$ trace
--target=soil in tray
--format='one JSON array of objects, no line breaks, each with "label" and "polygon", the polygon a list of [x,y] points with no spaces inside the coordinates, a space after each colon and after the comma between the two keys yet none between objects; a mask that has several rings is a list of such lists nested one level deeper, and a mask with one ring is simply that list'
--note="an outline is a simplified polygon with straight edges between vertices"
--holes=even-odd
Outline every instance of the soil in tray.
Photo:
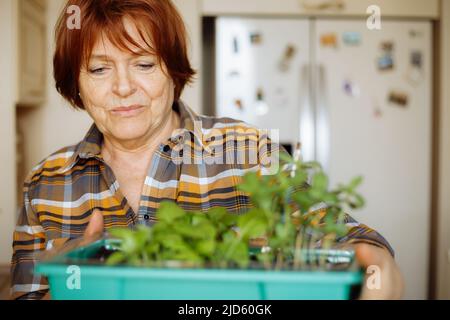
[{"label": "soil in tray", "polygon": [[[284,271],[352,271],[356,270],[356,266],[352,263],[333,263],[329,262],[320,266],[318,260],[315,261],[311,261],[302,264],[300,268],[293,269],[291,265],[282,269]],[[85,265],[104,265],[111,254],[112,254],[120,250],[109,246],[102,246],[92,256],[82,262],[77,261],[78,264]],[[199,267],[193,266],[188,263],[184,264],[175,262],[171,262],[166,265],[156,265],[152,267],[159,268],[163,267],[170,268],[180,268],[184,269],[188,268],[217,269],[217,266],[210,265],[206,265]],[[250,270],[265,270],[264,266],[257,259],[255,254],[251,254],[249,266],[245,269]],[[276,270],[276,265],[274,262],[268,270]],[[240,269],[237,265],[235,266],[229,266],[228,269]],[[125,266],[123,263],[118,266]]]}]

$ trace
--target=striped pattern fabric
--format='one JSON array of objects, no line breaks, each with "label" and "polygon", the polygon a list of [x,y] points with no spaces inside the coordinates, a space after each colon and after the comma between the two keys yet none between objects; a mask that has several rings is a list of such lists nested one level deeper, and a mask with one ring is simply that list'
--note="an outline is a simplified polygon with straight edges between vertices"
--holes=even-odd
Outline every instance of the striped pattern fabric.
[{"label": "striped pattern fabric", "polygon": [[[225,207],[230,213],[243,214],[251,208],[249,197],[236,189],[243,175],[250,170],[269,171],[279,169],[275,164],[280,147],[268,138],[268,132],[257,130],[242,122],[226,118],[214,118],[197,115],[180,100],[172,107],[180,114],[182,127],[156,151],[146,178],[138,212],[134,212],[128,204],[112,171],[101,157],[102,135],[94,124],[81,142],[75,146],[67,147],[48,157],[33,169],[24,183],[22,207],[14,234],[11,274],[12,279],[11,292],[13,298],[39,298],[49,289],[46,278],[34,274],[33,269],[41,253],[75,239],[82,237],[94,209],[100,209],[104,217],[105,229],[116,227],[133,227],[139,224],[152,225],[156,222],[155,213],[162,201],[174,201],[186,210],[206,211],[214,207]],[[385,239],[375,231],[349,218],[348,222],[351,229],[343,241],[363,241],[383,246],[392,251]]]}]

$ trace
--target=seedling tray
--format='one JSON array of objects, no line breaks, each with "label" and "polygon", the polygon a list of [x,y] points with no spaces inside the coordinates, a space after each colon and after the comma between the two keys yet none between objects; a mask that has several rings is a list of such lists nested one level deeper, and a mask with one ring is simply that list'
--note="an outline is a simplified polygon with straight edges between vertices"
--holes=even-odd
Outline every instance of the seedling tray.
[{"label": "seedling tray", "polygon": [[354,252],[342,250],[316,251],[321,255],[326,254],[330,263],[337,265],[347,264],[347,267],[336,270],[317,270],[313,269],[296,271],[291,270],[269,271],[259,268],[238,269],[190,268],[176,268],[116,266],[106,266],[104,262],[108,253],[117,249],[117,240],[105,239],[37,264],[36,272],[48,277],[52,299],[59,300],[248,300],[342,300],[354,298],[363,279],[363,274],[354,261]]}]

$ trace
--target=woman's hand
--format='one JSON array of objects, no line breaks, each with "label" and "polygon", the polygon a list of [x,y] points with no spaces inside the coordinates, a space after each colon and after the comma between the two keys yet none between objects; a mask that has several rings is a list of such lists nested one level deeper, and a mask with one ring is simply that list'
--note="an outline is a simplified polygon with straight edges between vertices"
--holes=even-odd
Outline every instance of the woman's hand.
[{"label": "woman's hand", "polygon": [[363,285],[360,299],[365,300],[387,300],[402,299],[404,288],[404,282],[400,271],[394,259],[387,249],[382,248],[369,244],[360,243],[354,245],[357,260],[362,267],[366,270],[366,274]]},{"label": "woman's hand", "polygon": [[104,231],[104,220],[102,212],[98,209],[94,209],[93,213],[92,214],[88,225],[84,233],[84,238],[86,239],[97,238],[97,237],[102,235]]},{"label": "woman's hand", "polygon": [[[82,238],[75,240],[70,243],[63,246],[64,251],[71,250],[76,247],[87,245],[99,239],[103,235],[104,229],[104,221],[102,212],[95,208],[92,214],[88,225],[84,233]],[[51,300],[51,296],[48,292],[41,300]]]}]

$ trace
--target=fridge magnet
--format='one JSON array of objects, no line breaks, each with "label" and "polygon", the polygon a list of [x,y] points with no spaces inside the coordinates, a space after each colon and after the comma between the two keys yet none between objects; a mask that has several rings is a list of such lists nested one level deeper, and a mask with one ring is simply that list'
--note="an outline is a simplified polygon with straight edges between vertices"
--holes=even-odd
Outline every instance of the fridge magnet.
[{"label": "fridge magnet", "polygon": [[361,44],[361,33],[357,32],[344,32],[343,37],[343,41],[346,45],[351,46],[357,46]]},{"label": "fridge magnet", "polygon": [[411,66],[414,68],[422,69],[423,60],[423,56],[421,51],[417,50],[413,50],[411,53],[410,60]]},{"label": "fridge magnet", "polygon": [[372,112],[373,116],[375,119],[379,119],[383,117],[383,113],[382,109],[380,105],[377,97],[372,97],[371,102],[372,100],[372,105],[371,103],[372,108]]},{"label": "fridge magnet", "polygon": [[347,95],[354,98],[359,96],[360,94],[360,90],[358,86],[354,83],[348,79],[344,81],[343,85],[343,89],[346,94]]},{"label": "fridge magnet", "polygon": [[379,119],[382,118],[383,114],[381,108],[379,107],[375,107],[374,109],[374,113],[373,113],[375,118]]},{"label": "fridge magnet", "polygon": [[412,38],[419,38],[423,37],[423,32],[419,31],[421,30],[415,30],[413,29],[409,31],[409,36]]},{"label": "fridge magnet", "polygon": [[423,55],[421,51],[417,50],[413,50],[410,55],[410,66],[409,66],[407,71],[406,72],[406,78],[408,82],[415,86],[421,83],[422,79],[424,78],[423,69]]},{"label": "fridge magnet", "polygon": [[422,82],[424,74],[423,74],[422,70],[421,70],[417,68],[409,68],[406,73],[405,77],[406,79],[411,85],[416,86],[418,85]]},{"label": "fridge magnet", "polygon": [[237,37],[234,37],[233,40],[233,53],[235,54],[239,54],[239,42]]},{"label": "fridge magnet", "polygon": [[321,46],[325,48],[325,47],[329,47],[334,48],[336,49],[338,45],[338,41],[336,33],[329,33],[321,35],[320,40]]},{"label": "fridge magnet", "polygon": [[242,100],[240,99],[235,99],[234,102],[235,107],[240,111],[243,111],[244,107],[243,106]]},{"label": "fridge magnet", "polygon": [[236,78],[240,77],[240,72],[236,70],[232,70],[228,75],[229,78]]},{"label": "fridge magnet", "polygon": [[380,44],[381,54],[377,61],[377,67],[379,71],[385,71],[394,69],[394,60],[393,56],[394,52],[394,43],[390,41],[385,41]]},{"label": "fridge magnet", "polygon": [[389,94],[388,101],[392,104],[403,108],[407,107],[409,102],[409,98],[408,94],[402,91],[394,90],[392,90]]},{"label": "fridge magnet", "polygon": [[381,50],[387,53],[392,53],[394,50],[394,43],[390,41],[384,41],[383,43],[382,41],[380,48],[381,46]]},{"label": "fridge magnet", "polygon": [[377,59],[377,66],[379,71],[383,71],[392,70],[394,67],[394,61],[392,55],[388,54],[384,54],[384,55]]},{"label": "fridge magnet", "polygon": [[266,115],[269,111],[269,107],[265,101],[264,92],[260,87],[257,91],[256,98],[256,113],[258,116],[262,116]]},{"label": "fridge magnet", "polygon": [[288,45],[285,50],[281,59],[280,58],[279,67],[280,71],[285,72],[289,70],[290,68],[291,63],[296,54],[297,50],[295,46],[293,45]]},{"label": "fridge magnet", "polygon": [[250,34],[250,40],[251,44],[256,45],[260,45],[262,42],[262,34],[258,32],[254,32]]}]

